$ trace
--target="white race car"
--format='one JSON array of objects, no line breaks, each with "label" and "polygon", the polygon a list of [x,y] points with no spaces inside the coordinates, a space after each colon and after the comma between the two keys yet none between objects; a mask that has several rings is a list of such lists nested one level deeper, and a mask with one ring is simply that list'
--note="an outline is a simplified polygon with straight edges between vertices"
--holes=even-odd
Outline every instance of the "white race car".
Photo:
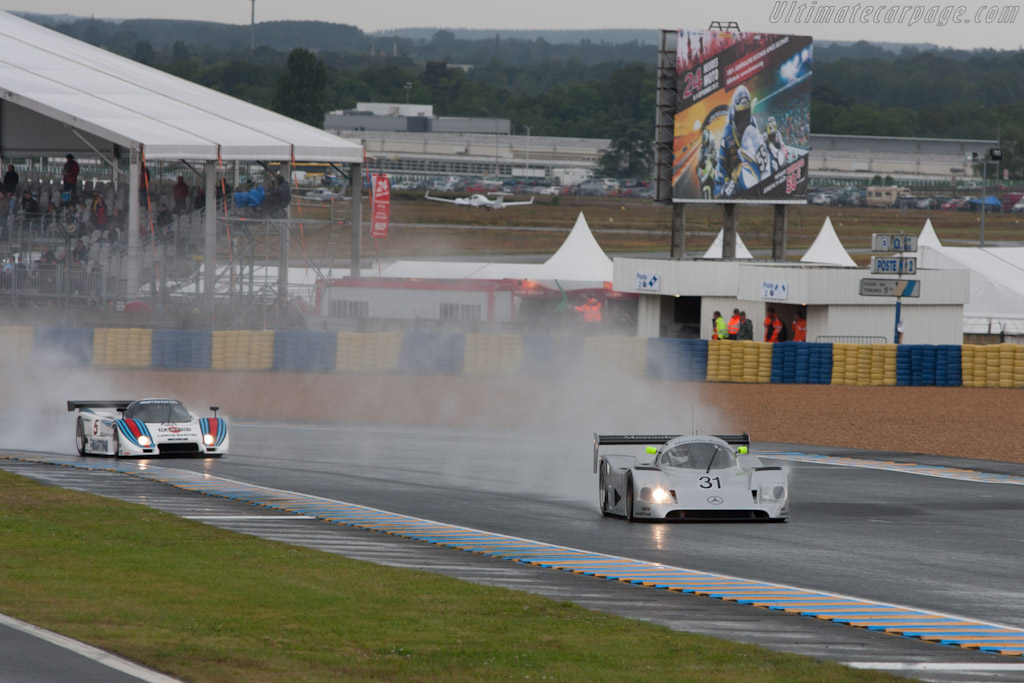
[{"label": "white race car", "polygon": [[[763,465],[759,458],[748,454],[749,438],[746,434],[713,436],[633,435],[600,435],[594,434],[594,470],[599,476],[599,503],[602,514],[622,516],[631,521],[639,519],[694,520],[759,520],[785,522],[789,517],[788,476],[781,467]],[[647,458],[622,454],[598,454],[602,445],[646,446]]]},{"label": "white race car", "polygon": [[67,401],[68,411],[77,411],[75,439],[79,455],[113,455],[119,457],[153,457],[161,455],[188,456],[220,456],[228,451],[228,436],[226,420],[217,417],[218,406],[211,407],[214,416],[201,418],[189,412],[181,402],[173,399],[149,398],[134,401],[106,400]]}]

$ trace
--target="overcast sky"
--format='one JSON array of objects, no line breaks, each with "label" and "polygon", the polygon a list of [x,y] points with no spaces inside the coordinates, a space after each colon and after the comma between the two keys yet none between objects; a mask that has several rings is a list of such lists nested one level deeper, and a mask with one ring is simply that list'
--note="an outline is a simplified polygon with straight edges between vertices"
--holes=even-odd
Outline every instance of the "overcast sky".
[{"label": "overcast sky", "polygon": [[[491,3],[484,0],[382,0],[378,2],[357,2],[333,0],[296,0],[289,2],[255,0],[256,21],[295,20],[319,20],[354,25],[366,31],[413,27],[482,28],[489,29],[706,28],[710,21],[738,21],[742,30],[811,35],[816,39],[924,42],[965,48],[984,47],[1019,50],[1024,40],[1024,16],[1000,23],[999,18],[1005,11],[1023,15],[1021,4],[999,0],[967,0],[957,5],[945,0],[908,0],[899,4],[893,0],[838,2],[830,0],[593,0],[581,2],[552,2],[548,0],[517,0]],[[245,24],[250,22],[251,0],[0,0],[0,8],[49,14],[93,15],[99,18],[171,18]],[[832,19],[806,23],[807,7],[819,13],[824,5],[834,8]],[[992,11],[987,24],[985,11]]]}]

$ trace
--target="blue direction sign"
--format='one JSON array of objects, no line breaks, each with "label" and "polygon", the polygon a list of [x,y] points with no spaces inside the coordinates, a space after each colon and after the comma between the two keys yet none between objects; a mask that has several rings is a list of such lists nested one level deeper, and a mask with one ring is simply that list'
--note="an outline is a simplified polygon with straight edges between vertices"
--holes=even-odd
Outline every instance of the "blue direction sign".
[{"label": "blue direction sign", "polygon": [[872,252],[917,252],[917,236],[913,235],[899,234],[872,234]]},{"label": "blue direction sign", "polygon": [[916,274],[916,257],[887,257],[873,256],[871,260],[871,273],[878,274],[911,275]]}]

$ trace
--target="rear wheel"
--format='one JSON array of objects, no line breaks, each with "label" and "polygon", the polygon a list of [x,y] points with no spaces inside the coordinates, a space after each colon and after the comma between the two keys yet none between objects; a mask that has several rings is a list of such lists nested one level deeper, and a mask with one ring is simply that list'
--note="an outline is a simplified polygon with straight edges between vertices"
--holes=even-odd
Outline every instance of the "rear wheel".
[{"label": "rear wheel", "polygon": [[112,439],[113,453],[114,457],[119,457],[119,431],[115,425],[112,435]]},{"label": "rear wheel", "polygon": [[85,430],[83,420],[79,418],[76,425],[76,434],[75,438],[77,451],[80,456],[86,456],[86,449]]},{"label": "rear wheel", "polygon": [[626,490],[626,519],[632,523],[634,520],[634,490],[632,477],[631,475],[627,477]]}]

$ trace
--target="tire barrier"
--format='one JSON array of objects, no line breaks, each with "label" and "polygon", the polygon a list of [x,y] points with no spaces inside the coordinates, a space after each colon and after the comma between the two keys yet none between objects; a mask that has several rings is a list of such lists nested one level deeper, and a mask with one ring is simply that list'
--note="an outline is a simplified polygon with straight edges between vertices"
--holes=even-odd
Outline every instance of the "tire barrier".
[{"label": "tire barrier", "polygon": [[1024,388],[1024,346],[1016,344],[974,345],[916,345],[738,341],[600,336],[568,336],[461,333],[426,331],[353,333],[309,330],[247,331],[154,330],[137,328],[34,328],[26,326],[0,326],[0,365],[22,363],[42,354],[62,356],[75,364],[111,368],[194,369],[385,374],[556,378],[596,372],[659,380],[752,383],[856,385],[865,386],[963,386],[985,388]]},{"label": "tire barrier", "polygon": [[122,368],[152,368],[152,344],[153,330],[137,328],[96,328],[93,332],[93,365],[97,367]]},{"label": "tire barrier", "polygon": [[707,374],[708,350],[709,342],[702,340],[662,338],[648,338],[646,350],[645,376],[651,379],[657,379],[681,381],[703,381]]},{"label": "tire barrier", "polygon": [[208,332],[189,330],[154,330],[152,340],[152,367],[167,369],[208,369],[212,367],[212,335]]},{"label": "tire barrier", "polygon": [[964,344],[961,348],[962,385],[974,387],[991,387],[1014,388],[1024,387],[1024,346],[1013,344],[979,345]]},{"label": "tire barrier", "polygon": [[284,330],[275,332],[273,340],[273,370],[288,371],[329,372],[334,370],[337,358],[338,334],[325,331],[291,330]]},{"label": "tire barrier", "polygon": [[6,326],[0,328],[0,364],[18,364],[28,360],[34,349],[35,328],[26,326]]},{"label": "tire barrier", "polygon": [[35,353],[51,354],[57,352],[65,356],[77,366],[88,365],[92,362],[93,354],[93,330],[89,328],[41,328],[35,332],[34,349]]},{"label": "tire barrier", "polygon": [[897,351],[897,384],[901,386],[961,386],[961,347],[953,345],[900,345]]},{"label": "tire barrier", "polygon": [[457,375],[462,373],[464,357],[464,335],[454,333],[414,331],[405,333],[402,339],[398,368],[400,373],[415,375]]},{"label": "tire barrier", "polygon": [[771,383],[826,384],[831,383],[833,368],[833,344],[825,343],[780,342],[775,344],[772,352]]},{"label": "tire barrier", "polygon": [[883,344],[860,345],[856,344],[833,344],[833,355],[831,384],[866,386],[893,386],[897,384],[897,345]]},{"label": "tire barrier", "polygon": [[404,336],[401,332],[387,332],[365,333],[340,332],[337,336],[337,354],[334,371],[345,373],[389,373],[397,370]]},{"label": "tire barrier", "polygon": [[582,365],[588,369],[599,369],[604,373],[634,377],[644,377],[646,369],[646,348],[647,340],[643,338],[611,336],[586,336],[583,340]]},{"label": "tire barrier", "polygon": [[708,342],[707,381],[751,383],[768,383],[772,381],[772,367],[773,345],[766,342],[717,340]]},{"label": "tire barrier", "polygon": [[522,365],[523,355],[523,339],[522,335],[502,334],[491,335],[490,334],[465,334],[465,342],[462,374],[469,376],[506,376],[518,374]]},{"label": "tire barrier", "polygon": [[273,366],[275,332],[271,330],[265,331],[245,331],[212,331],[211,368],[219,370],[270,370]]},{"label": "tire barrier", "polygon": [[535,335],[528,335],[523,337],[523,353],[521,374],[528,377],[545,378],[571,376],[579,372],[582,365],[582,339],[578,337],[559,337]]}]

